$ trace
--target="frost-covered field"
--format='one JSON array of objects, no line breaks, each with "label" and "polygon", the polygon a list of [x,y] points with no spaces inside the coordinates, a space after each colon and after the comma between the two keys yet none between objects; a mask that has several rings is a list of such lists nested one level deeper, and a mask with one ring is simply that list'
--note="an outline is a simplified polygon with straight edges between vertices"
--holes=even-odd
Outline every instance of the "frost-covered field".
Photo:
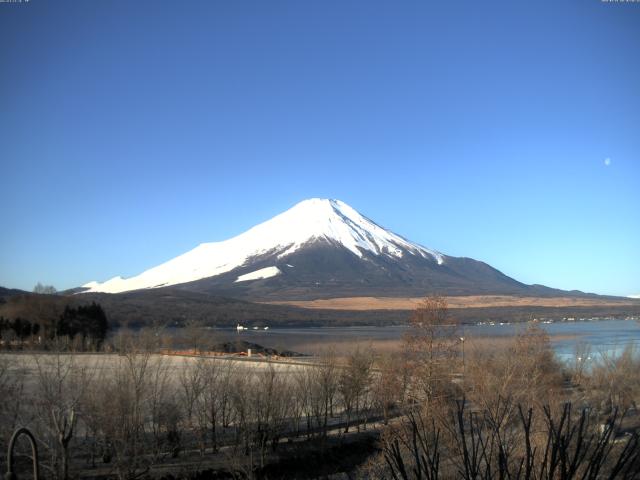
[{"label": "frost-covered field", "polygon": [[[12,368],[18,368],[27,372],[37,370],[39,365],[52,364],[57,358],[70,359],[79,366],[84,366],[108,371],[114,368],[126,359],[126,356],[112,353],[52,353],[30,352],[1,352],[0,360],[10,361]],[[215,362],[221,364],[232,364],[234,368],[250,371],[258,371],[269,368],[270,364],[276,371],[287,371],[299,368],[299,362],[271,362],[258,359],[238,360],[231,357],[193,356],[151,354],[148,359],[153,363],[159,362],[173,371],[178,372],[186,368],[192,368],[199,361]]]},{"label": "frost-covered field", "polygon": [[[19,376],[23,380],[26,393],[32,390],[38,380],[40,370],[52,372],[58,368],[66,369],[70,367],[75,371],[84,370],[90,378],[109,376],[124,366],[129,361],[128,357],[117,354],[74,353],[4,352],[0,354],[0,368],[4,369],[6,374]],[[281,374],[293,374],[303,368],[302,362],[268,362],[260,359],[250,360],[237,360],[230,357],[204,357],[150,354],[148,358],[148,372],[155,372],[159,368],[166,371],[169,379],[175,382],[179,382],[189,370],[195,369],[199,362],[213,363],[221,369],[229,369],[242,376],[246,377],[272,369]],[[139,356],[135,361],[142,362],[144,357]]]}]

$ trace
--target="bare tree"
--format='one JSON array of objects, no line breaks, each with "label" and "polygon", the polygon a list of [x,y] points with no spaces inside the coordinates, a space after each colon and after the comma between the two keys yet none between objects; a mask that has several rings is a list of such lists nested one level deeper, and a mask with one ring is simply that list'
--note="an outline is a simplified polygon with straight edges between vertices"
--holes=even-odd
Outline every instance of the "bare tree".
[{"label": "bare tree", "polygon": [[[556,361],[548,336],[542,329],[532,326],[517,335],[504,347],[490,346],[486,348],[472,348],[470,352],[465,385],[467,396],[472,402],[492,411],[505,399],[509,399],[513,408],[518,404],[525,406],[546,404],[553,405],[559,400],[563,382],[560,365]],[[511,410],[510,415],[516,415],[515,410]]]},{"label": "bare tree", "polygon": [[446,298],[437,295],[425,298],[413,312],[410,318],[410,328],[405,337],[405,341],[410,358],[413,374],[413,387],[419,389],[412,394],[422,400],[431,400],[446,393],[450,384],[450,375],[456,368],[457,348],[459,337],[457,332],[458,324],[449,313]]},{"label": "bare tree", "polygon": [[317,426],[320,430],[323,437],[326,437],[329,420],[333,413],[333,409],[338,390],[338,368],[336,358],[334,352],[330,350],[323,353],[320,359],[319,365],[307,369],[306,371],[309,375],[309,407]]},{"label": "bare tree", "polygon": [[235,429],[235,451],[237,451],[238,447],[242,447],[244,454],[250,457],[249,462],[253,466],[253,456],[252,445],[250,439],[251,433],[250,429],[251,415],[251,400],[250,398],[254,372],[252,371],[245,371],[241,372],[237,372],[231,384],[230,395],[230,399],[233,411],[232,415],[233,419],[233,425]]},{"label": "bare tree", "polygon": [[261,469],[265,466],[267,449],[270,442],[274,451],[280,438],[286,429],[290,400],[290,392],[284,375],[278,373],[272,364],[268,364],[266,370],[258,372],[254,379],[254,384],[251,390],[252,434],[259,453]]},{"label": "bare tree", "polygon": [[398,405],[402,405],[405,400],[405,396],[408,389],[409,379],[408,370],[406,364],[406,357],[398,355],[382,354],[377,362],[377,373],[373,378],[373,398],[375,405],[382,415],[385,424],[389,422],[391,409]]},{"label": "bare tree", "polygon": [[232,395],[232,384],[235,380],[237,376],[237,366],[235,362],[228,361],[223,364],[221,376],[219,378],[220,381],[219,386],[218,396],[220,412],[220,418],[223,431],[230,426],[233,416],[233,409],[231,397]]},{"label": "bare tree", "polygon": [[103,422],[102,429],[113,453],[118,476],[121,480],[137,478],[147,473],[151,466],[153,459],[145,454],[145,419],[148,414],[147,410],[149,393],[148,377],[152,368],[150,353],[136,349],[131,349],[118,359],[111,375],[103,385],[102,401],[99,405]]},{"label": "bare tree", "polygon": [[342,370],[340,374],[338,387],[342,398],[346,419],[345,433],[348,433],[353,415],[358,417],[364,402],[369,392],[372,380],[372,368],[373,358],[370,352],[363,351],[358,348],[347,357],[347,364]]},{"label": "bare tree", "polygon": [[172,448],[172,453],[176,455],[177,439],[175,435],[179,434],[177,427],[179,415],[175,397],[174,385],[170,377],[171,370],[164,357],[157,356],[152,358],[149,363],[147,378],[148,397],[147,406],[149,417],[149,424],[154,441],[153,452],[156,459],[160,459],[168,446]]},{"label": "bare tree", "polygon": [[[555,415],[549,407],[542,408],[515,406],[518,416],[513,423],[494,422],[494,415],[486,411],[468,411],[464,401],[457,401],[446,424],[439,422],[421,410],[413,410],[407,414],[399,428],[388,433],[384,438],[383,449],[387,465],[394,479],[426,479],[433,480],[441,478],[482,479],[553,480],[610,478],[635,479],[640,465],[640,438],[637,432],[619,442],[615,440],[615,431],[619,428],[621,417],[615,410],[601,429],[594,428],[587,410],[574,411],[568,402]],[[453,427],[453,443],[443,446],[443,430]],[[542,417],[540,430],[533,427],[536,414]],[[507,405],[506,410],[514,409]]]},{"label": "bare tree", "polygon": [[203,345],[203,326],[201,321],[193,319],[188,319],[190,320],[185,321],[182,331],[184,341],[188,348],[193,350],[194,354],[198,354]]},{"label": "bare tree", "polygon": [[0,439],[0,464],[4,464],[4,455],[7,449],[6,443],[13,432],[20,423],[26,419],[22,416],[26,414],[23,399],[25,383],[25,374],[23,369],[11,358],[1,354],[0,359],[0,400]]},{"label": "bare tree", "polygon": [[86,385],[90,382],[92,373],[89,368],[77,366],[75,356],[58,353],[50,356],[42,357],[38,355],[33,356],[36,365],[37,393],[37,404],[39,408],[39,414],[50,449],[53,453],[53,467],[57,477],[66,480],[69,476],[69,457],[70,443],[74,436],[78,418],[78,408],[82,401]]},{"label": "bare tree", "polygon": [[212,450],[216,452],[218,448],[218,426],[220,422],[220,397],[219,399],[222,370],[221,366],[216,360],[202,358],[197,361],[195,368],[200,371],[199,376],[201,383],[200,393],[196,399],[196,409],[201,441],[200,443],[201,453],[206,448],[208,433],[210,433]]},{"label": "bare tree", "polygon": [[293,399],[292,414],[296,430],[296,434],[300,434],[300,422],[304,416],[306,422],[305,426],[308,435],[310,435],[313,417],[311,378],[311,366],[304,366],[296,370],[293,376]]},{"label": "bare tree", "polygon": [[190,362],[185,362],[184,367],[179,371],[178,377],[180,392],[180,402],[183,413],[184,428],[190,431],[195,431],[198,426],[198,400],[202,394],[204,388],[203,377],[203,369],[197,368],[197,364]]},{"label": "bare tree", "polygon": [[581,342],[576,345],[572,364],[570,369],[572,384],[577,388],[581,388],[584,386],[584,382],[587,376],[587,371],[591,358],[591,349],[589,343]]},{"label": "bare tree", "polygon": [[44,285],[40,282],[38,282],[34,287],[33,292],[39,294],[46,294],[50,295],[58,293],[55,287],[51,285]]},{"label": "bare tree", "polygon": [[[85,387],[81,408],[82,414],[82,418],[85,429],[85,443],[88,444],[89,452],[89,462],[92,467],[95,467],[96,458],[100,453],[105,454],[106,442],[104,438],[103,429],[106,414],[103,410],[105,388],[104,386],[107,380],[104,368],[97,367],[91,381]],[[106,454],[105,460],[110,455]]]},{"label": "bare tree", "polygon": [[630,407],[637,410],[640,399],[640,352],[632,345],[628,345],[620,354],[602,352],[594,358],[590,375],[584,381],[588,399],[598,407],[607,415],[617,408],[622,411],[627,411]]}]

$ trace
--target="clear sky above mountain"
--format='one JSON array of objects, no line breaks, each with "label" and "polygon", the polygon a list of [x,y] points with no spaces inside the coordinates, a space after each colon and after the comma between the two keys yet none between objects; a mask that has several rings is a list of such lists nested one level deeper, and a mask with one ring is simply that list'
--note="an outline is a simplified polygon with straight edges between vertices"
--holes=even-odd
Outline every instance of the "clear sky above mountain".
[{"label": "clear sky above mountain", "polygon": [[35,0],[0,4],[0,199],[3,213],[0,234],[0,285],[28,289],[39,281],[66,288],[119,275],[132,276],[205,242],[227,239],[309,197],[339,198],[384,226],[416,242],[450,255],[474,257],[521,281],[609,294],[640,294],[640,4],[588,1],[486,2],[332,2],[113,1],[97,2]]}]

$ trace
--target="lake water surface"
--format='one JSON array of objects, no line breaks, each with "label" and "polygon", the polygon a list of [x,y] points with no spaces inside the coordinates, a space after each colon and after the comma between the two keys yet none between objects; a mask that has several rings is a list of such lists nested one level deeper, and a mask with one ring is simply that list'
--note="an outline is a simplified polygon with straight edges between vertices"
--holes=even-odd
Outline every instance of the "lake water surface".
[{"label": "lake water surface", "polygon": [[[353,345],[370,346],[381,350],[398,348],[408,330],[408,326],[389,326],[383,327],[365,326],[355,327],[326,327],[270,328],[266,330],[246,330],[239,333],[232,329],[219,329],[218,333],[223,337],[240,339],[279,349],[293,350],[305,353],[313,353],[333,345],[339,350],[353,348]],[[578,345],[588,345],[592,354],[615,354],[620,352],[628,345],[635,345],[640,348],[640,322],[636,320],[592,320],[545,323],[535,323],[549,334],[552,345],[559,357],[567,359],[574,357]],[[486,339],[512,336],[526,329],[532,323],[515,323],[517,324],[473,325],[460,326],[460,335],[468,339]]]}]

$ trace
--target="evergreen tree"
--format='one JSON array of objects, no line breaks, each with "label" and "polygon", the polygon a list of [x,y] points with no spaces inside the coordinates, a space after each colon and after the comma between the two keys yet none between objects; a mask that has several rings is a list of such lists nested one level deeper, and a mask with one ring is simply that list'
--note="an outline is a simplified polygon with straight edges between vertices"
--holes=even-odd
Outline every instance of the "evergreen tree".
[{"label": "evergreen tree", "polygon": [[67,305],[57,324],[56,335],[61,336],[67,336],[72,339],[77,335],[82,335],[83,341],[90,337],[100,345],[106,337],[109,326],[104,309],[93,301],[91,305],[81,306],[74,308]]}]

